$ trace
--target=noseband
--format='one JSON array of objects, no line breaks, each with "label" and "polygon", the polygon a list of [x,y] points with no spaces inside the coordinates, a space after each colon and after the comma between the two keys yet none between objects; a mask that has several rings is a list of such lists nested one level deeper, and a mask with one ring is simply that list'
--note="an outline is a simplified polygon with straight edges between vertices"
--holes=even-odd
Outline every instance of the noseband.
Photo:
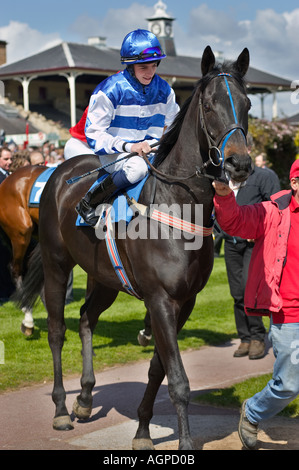
[{"label": "noseband", "polygon": [[[226,73],[219,73],[218,75],[212,78],[223,77],[225,82],[228,93],[229,96],[234,118],[234,122],[230,125],[214,140],[209,134],[207,128],[203,110],[203,105],[202,96],[200,96],[199,101],[199,115],[200,125],[206,137],[208,145],[208,156],[209,160],[202,165],[205,167],[211,163],[214,166],[220,166],[220,164],[223,169],[224,161],[224,153],[225,147],[229,139],[234,132],[238,129],[242,132],[246,143],[246,133],[243,127],[238,122],[236,112],[232,95],[227,78],[228,77],[234,78],[230,74]],[[216,160],[213,155],[214,154],[216,155]],[[220,148],[221,141],[222,143]]]}]

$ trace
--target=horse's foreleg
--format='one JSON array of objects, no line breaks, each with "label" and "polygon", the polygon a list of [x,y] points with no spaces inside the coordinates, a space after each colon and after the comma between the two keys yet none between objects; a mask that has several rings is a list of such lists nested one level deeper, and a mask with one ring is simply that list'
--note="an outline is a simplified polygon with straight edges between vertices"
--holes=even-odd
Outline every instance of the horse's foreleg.
[{"label": "horse's foreleg", "polygon": [[73,406],[73,410],[76,416],[80,419],[88,419],[92,410],[92,391],[95,384],[95,378],[93,368],[93,353],[92,340],[93,332],[98,320],[99,315],[111,305],[117,296],[117,292],[103,287],[96,283],[92,292],[88,297],[85,304],[82,306],[81,311],[80,327],[79,332],[82,344],[83,369],[82,373],[81,384],[82,389],[80,395],[77,396]]},{"label": "horse's foreleg", "polygon": [[[168,386],[170,397],[177,411],[178,416],[179,438],[179,450],[193,450],[193,444],[190,432],[188,414],[188,407],[190,399],[190,390],[189,381],[185,371],[179,350],[177,340],[174,345],[176,351],[173,355],[177,359],[172,362],[172,355],[166,350],[166,360],[171,367],[167,370]],[[181,309],[177,321],[177,333],[181,330],[191,313],[195,304],[196,296],[194,296],[185,303]]]},{"label": "horse's foreleg", "polygon": [[53,423],[53,428],[57,430],[69,430],[73,428],[70,416],[66,407],[66,395],[63,384],[62,371],[62,361],[61,354],[64,341],[66,328],[64,320],[64,309],[66,289],[68,277],[68,273],[64,273],[55,265],[51,271],[51,277],[49,273],[45,276],[44,293],[44,299],[48,314],[48,340],[53,359],[54,377],[54,384],[52,394],[52,399],[56,407]]},{"label": "horse's foreleg", "polygon": [[149,427],[150,421],[153,415],[153,408],[155,399],[160,386],[165,376],[165,374],[157,352],[155,352],[150,364],[148,376],[149,380],[146,389],[143,399],[138,409],[139,424],[138,429],[132,444],[133,450],[153,450],[154,448],[149,431]]},{"label": "horse's foreleg", "polygon": [[66,396],[65,390],[63,385],[62,370],[62,364],[61,353],[64,341],[65,332],[66,328],[63,319],[56,318],[50,315],[48,319],[48,338],[50,347],[52,352],[54,373],[54,384],[52,394],[52,399],[56,407],[53,422],[53,428],[57,430],[68,430],[73,429],[71,419],[65,404]]},{"label": "horse's foreleg", "polygon": [[[179,449],[184,450],[191,450],[193,446],[189,428],[188,413],[188,409],[190,394],[189,382],[184,369],[177,342],[177,331],[182,327],[189,315],[194,305],[194,299],[187,302],[181,310],[173,301],[169,301],[166,297],[163,302],[162,295],[155,302],[150,303],[153,307],[150,310],[153,332],[155,337],[155,341],[161,362],[160,369],[155,362],[156,369],[152,369],[146,393],[139,411],[139,415],[141,422],[140,427],[137,432],[138,437],[149,435],[147,422],[151,418],[153,403],[160,384],[163,380],[162,373],[162,369],[166,373],[168,381],[168,387],[170,398],[176,409],[178,417],[179,437]],[[132,442],[136,447],[136,442]]]}]

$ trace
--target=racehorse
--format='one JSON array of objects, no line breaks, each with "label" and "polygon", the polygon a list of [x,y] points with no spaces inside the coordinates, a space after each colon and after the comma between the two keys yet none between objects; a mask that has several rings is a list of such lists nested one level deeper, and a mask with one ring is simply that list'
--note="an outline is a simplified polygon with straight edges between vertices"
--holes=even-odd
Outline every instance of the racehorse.
[{"label": "racehorse", "polygon": [[[155,183],[155,204],[191,206],[193,218],[198,205],[202,208],[202,228],[207,230],[207,236],[197,235],[193,238],[201,238],[201,246],[189,250],[185,245],[186,237],[174,237],[175,229],[169,229],[170,237],[157,237],[138,238],[117,236],[117,245],[121,259],[135,292],[143,299],[150,317],[155,343],[155,351],[150,365],[146,390],[138,410],[139,424],[133,443],[133,449],[153,449],[149,428],[156,394],[166,374],[169,394],[177,412],[179,433],[179,449],[187,450],[193,447],[188,420],[188,409],[190,386],[183,366],[177,341],[177,334],[191,314],[197,295],[206,285],[213,266],[212,216],[213,206],[213,179],[220,176],[221,168],[236,181],[245,181],[253,169],[247,149],[248,111],[250,107],[243,78],[249,66],[249,52],[245,48],[235,62],[216,67],[214,53],[208,45],[202,57],[202,77],[190,98],[182,107],[169,131],[162,138],[151,173],[154,177],[148,178],[137,202],[146,206],[151,200]],[[92,390],[95,384],[92,359],[92,335],[100,314],[111,306],[120,291],[125,291],[110,261],[105,244],[92,227],[76,227],[76,205],[95,180],[92,170],[97,169],[98,159],[90,155],[75,157],[63,163],[50,178],[43,192],[40,205],[39,236],[40,242],[31,259],[31,266],[23,283],[23,294],[18,301],[34,304],[43,285],[48,317],[48,336],[54,364],[54,384],[52,398],[55,404],[54,428],[60,430],[72,429],[73,425],[65,403],[66,394],[63,386],[61,352],[65,336],[64,299],[68,276],[75,264],[79,264],[88,274],[93,284],[80,311],[80,323],[79,332],[82,343],[83,368],[81,380],[82,391],[75,400],[73,411],[79,419],[88,419],[92,410]],[[161,227],[160,223],[136,214],[149,225]],[[84,176],[73,185],[66,183],[77,175]]]},{"label": "racehorse", "polygon": [[[47,169],[45,166],[29,165],[20,168],[15,171],[4,180],[0,186],[0,198],[1,202],[0,209],[0,225],[10,240],[12,249],[12,259],[10,267],[13,280],[17,289],[20,288],[25,270],[25,257],[33,235],[37,231],[37,227],[39,218],[39,207],[29,207],[28,203],[31,189],[38,176]],[[27,337],[32,334],[34,325],[32,315],[32,309],[23,305],[24,319],[21,326],[22,331]]]}]

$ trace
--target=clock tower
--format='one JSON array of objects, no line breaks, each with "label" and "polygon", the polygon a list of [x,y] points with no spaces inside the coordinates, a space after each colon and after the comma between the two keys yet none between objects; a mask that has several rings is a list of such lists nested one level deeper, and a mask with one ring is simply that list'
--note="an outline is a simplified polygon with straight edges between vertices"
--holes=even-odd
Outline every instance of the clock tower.
[{"label": "clock tower", "polygon": [[167,7],[165,3],[161,0],[159,0],[154,6],[155,12],[152,17],[147,19],[148,23],[148,29],[157,36],[162,48],[167,55],[172,56],[176,56],[173,33],[173,27],[172,22],[175,20],[169,16],[166,12]]}]

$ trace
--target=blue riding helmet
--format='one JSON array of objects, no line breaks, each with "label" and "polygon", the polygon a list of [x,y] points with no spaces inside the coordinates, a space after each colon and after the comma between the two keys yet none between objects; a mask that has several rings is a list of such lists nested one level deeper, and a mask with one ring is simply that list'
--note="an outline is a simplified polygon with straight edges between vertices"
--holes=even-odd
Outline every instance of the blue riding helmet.
[{"label": "blue riding helmet", "polygon": [[149,62],[156,61],[160,60],[166,57],[157,38],[154,34],[147,30],[137,29],[127,34],[123,41],[121,49],[121,64],[133,64]]}]

